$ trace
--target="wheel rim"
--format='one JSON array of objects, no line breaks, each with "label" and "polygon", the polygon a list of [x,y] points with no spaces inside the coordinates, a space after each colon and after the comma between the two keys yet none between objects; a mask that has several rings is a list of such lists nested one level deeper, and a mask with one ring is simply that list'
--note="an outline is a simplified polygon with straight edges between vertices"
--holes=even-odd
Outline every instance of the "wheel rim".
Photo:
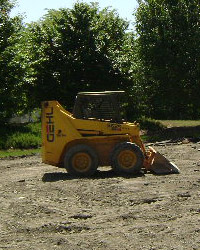
[{"label": "wheel rim", "polygon": [[91,166],[91,162],[92,162],[91,158],[87,153],[81,152],[76,154],[75,154],[72,159],[72,165],[74,169],[78,172],[85,172],[89,170]]},{"label": "wheel rim", "polygon": [[120,152],[118,156],[118,162],[121,167],[127,169],[129,169],[135,165],[137,161],[137,157],[135,153],[133,151],[129,150],[124,150]]}]

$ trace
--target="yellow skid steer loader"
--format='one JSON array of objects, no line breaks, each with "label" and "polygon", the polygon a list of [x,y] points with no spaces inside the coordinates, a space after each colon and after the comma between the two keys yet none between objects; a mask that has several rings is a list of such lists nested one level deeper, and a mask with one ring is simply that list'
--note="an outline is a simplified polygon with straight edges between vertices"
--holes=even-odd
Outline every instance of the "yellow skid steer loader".
[{"label": "yellow skid steer loader", "polygon": [[106,91],[102,92],[81,92],[77,94],[75,105],[72,113],[67,111],[56,101],[48,101],[42,102],[42,161],[47,164],[65,168],[69,174],[77,176],[89,176],[95,173],[98,166],[110,166],[118,173],[138,173],[143,166],[147,171],[152,171],[158,174],[180,173],[178,167],[170,162],[163,156],[150,147],[146,149],[140,137],[140,130],[138,124],[124,121],[121,114],[120,105],[120,97],[123,91]]}]

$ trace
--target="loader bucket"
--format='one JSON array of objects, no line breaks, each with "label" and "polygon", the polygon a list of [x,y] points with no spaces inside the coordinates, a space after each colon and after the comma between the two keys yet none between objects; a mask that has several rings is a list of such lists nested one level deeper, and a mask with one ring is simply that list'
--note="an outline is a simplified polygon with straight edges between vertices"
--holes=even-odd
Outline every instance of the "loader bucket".
[{"label": "loader bucket", "polygon": [[152,148],[150,148],[150,151],[153,152],[153,156],[152,160],[147,169],[148,170],[155,173],[156,174],[176,174],[180,173],[180,171],[178,167],[173,163],[171,162],[161,154],[158,152],[157,152]]}]

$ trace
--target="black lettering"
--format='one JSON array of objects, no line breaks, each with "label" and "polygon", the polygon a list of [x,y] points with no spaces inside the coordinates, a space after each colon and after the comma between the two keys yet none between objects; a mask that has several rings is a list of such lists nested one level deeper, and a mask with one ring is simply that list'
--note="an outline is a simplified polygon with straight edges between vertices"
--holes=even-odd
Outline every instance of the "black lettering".
[{"label": "black lettering", "polygon": [[54,123],[51,119],[53,119],[53,116],[46,116],[47,120],[48,118],[47,124],[51,124]]},{"label": "black lettering", "polygon": [[46,115],[48,116],[49,115],[53,115],[53,107],[51,107],[50,110],[49,114],[47,111]]},{"label": "black lettering", "polygon": [[51,125],[50,123],[49,128],[49,133],[54,133],[54,125]]},{"label": "black lettering", "polygon": [[53,113],[53,107],[50,107],[52,108],[48,108],[50,109],[49,112],[46,113],[46,115],[47,123],[46,121],[47,127],[47,141],[50,142],[54,142],[55,136],[55,128],[53,118],[54,118],[53,115],[54,111]]},{"label": "black lettering", "polygon": [[54,134],[47,134],[47,141],[49,142],[53,142],[54,140]]}]

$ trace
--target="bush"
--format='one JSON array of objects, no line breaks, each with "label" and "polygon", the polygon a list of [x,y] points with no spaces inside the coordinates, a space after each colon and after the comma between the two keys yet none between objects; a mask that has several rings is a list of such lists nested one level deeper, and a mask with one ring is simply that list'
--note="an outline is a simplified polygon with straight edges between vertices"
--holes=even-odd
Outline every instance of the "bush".
[{"label": "bush", "polygon": [[18,125],[12,125],[8,124],[0,127],[0,149],[11,149],[9,148],[17,149],[15,148],[22,149],[37,148],[41,146],[41,123],[30,123],[32,124]]},{"label": "bush", "polygon": [[162,130],[165,126],[160,122],[154,119],[145,117],[146,116],[143,116],[136,121],[139,122],[140,126],[141,129],[151,131],[158,131]]},{"label": "bush", "polygon": [[36,136],[33,134],[25,133],[27,134],[22,134],[18,132],[18,133],[12,135],[8,137],[8,138],[5,144],[5,149],[12,148],[26,149],[33,148],[37,148],[39,147],[41,143],[41,139]]}]

